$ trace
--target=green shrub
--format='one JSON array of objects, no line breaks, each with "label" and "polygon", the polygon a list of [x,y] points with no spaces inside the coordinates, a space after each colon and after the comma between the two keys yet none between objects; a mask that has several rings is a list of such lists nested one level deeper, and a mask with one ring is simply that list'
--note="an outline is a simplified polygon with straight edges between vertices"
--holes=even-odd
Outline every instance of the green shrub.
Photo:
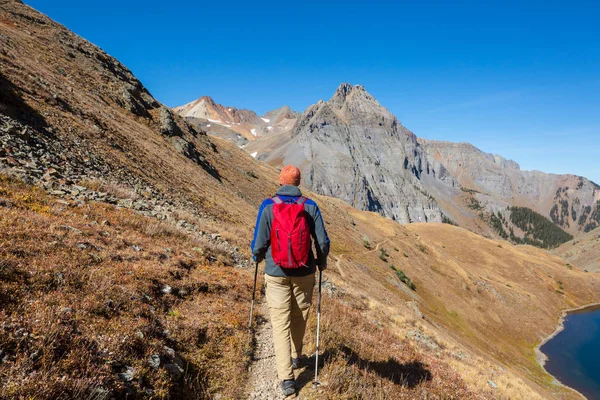
[{"label": "green shrub", "polygon": [[399,280],[401,281],[412,290],[416,292],[416,287],[409,277],[407,277],[405,273],[401,270],[399,270],[392,264],[390,264],[390,268],[394,271]]},{"label": "green shrub", "polygon": [[477,211],[482,210],[483,210],[484,207],[481,204],[476,198],[472,197],[469,198],[469,203],[466,205],[470,208]]},{"label": "green shrub", "polygon": [[442,223],[449,224],[454,226],[458,226],[458,224],[444,214],[442,214]]},{"label": "green shrub", "polygon": [[506,232],[504,228],[502,219],[497,216],[493,213],[492,213],[489,220],[489,224],[498,234],[498,235],[504,239],[507,239],[509,236],[507,232]]},{"label": "green shrub", "polygon": [[379,257],[382,261],[386,262],[388,261],[388,257],[389,255],[385,249],[381,248]]}]

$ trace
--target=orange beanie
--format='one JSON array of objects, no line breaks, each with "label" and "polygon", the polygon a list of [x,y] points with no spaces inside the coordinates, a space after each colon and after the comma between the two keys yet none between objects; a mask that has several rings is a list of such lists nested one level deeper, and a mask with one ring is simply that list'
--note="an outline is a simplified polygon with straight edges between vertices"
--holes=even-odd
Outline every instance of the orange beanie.
[{"label": "orange beanie", "polygon": [[296,167],[292,165],[288,165],[282,168],[279,178],[280,185],[290,185],[299,186],[301,179],[301,175],[300,170]]}]

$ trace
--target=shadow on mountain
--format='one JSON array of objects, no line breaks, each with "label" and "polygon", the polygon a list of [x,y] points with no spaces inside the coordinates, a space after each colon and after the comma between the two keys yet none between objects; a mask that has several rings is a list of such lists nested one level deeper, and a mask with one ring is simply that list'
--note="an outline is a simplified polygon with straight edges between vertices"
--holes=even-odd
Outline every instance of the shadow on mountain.
[{"label": "shadow on mountain", "polygon": [[[349,347],[343,346],[338,353],[345,358],[348,365],[357,367],[363,371],[373,373],[383,379],[387,379],[397,385],[403,386],[407,388],[414,388],[423,382],[432,380],[432,374],[421,362],[415,361],[408,363],[400,363],[391,357],[386,361],[372,361],[363,359]],[[308,384],[312,384],[314,380],[314,358],[310,357],[312,362],[297,378],[297,387],[300,389]],[[327,350],[320,357],[319,368],[333,358],[331,352]]]},{"label": "shadow on mountain", "polygon": [[47,126],[46,121],[43,116],[25,102],[20,94],[20,90],[0,72],[0,113],[8,116],[26,125],[32,126],[37,129],[43,128]]}]

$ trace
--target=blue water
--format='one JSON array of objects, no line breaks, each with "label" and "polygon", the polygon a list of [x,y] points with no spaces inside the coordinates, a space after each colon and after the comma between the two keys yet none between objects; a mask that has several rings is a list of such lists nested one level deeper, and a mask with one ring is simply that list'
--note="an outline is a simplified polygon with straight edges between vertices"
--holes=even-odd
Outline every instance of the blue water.
[{"label": "blue water", "polygon": [[565,321],[565,329],[541,347],[541,350],[549,359],[545,366],[546,370],[564,384],[579,391],[590,400],[600,400],[600,307],[593,307],[567,314]]}]

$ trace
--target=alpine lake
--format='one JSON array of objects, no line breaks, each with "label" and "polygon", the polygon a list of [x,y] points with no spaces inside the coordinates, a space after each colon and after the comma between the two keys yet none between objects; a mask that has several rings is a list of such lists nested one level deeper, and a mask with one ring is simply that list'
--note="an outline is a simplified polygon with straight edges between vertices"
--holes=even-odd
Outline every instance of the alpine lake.
[{"label": "alpine lake", "polygon": [[539,348],[548,358],[544,367],[552,375],[563,384],[578,391],[590,400],[600,400],[600,306],[594,306],[567,313],[564,321],[564,329]]}]

